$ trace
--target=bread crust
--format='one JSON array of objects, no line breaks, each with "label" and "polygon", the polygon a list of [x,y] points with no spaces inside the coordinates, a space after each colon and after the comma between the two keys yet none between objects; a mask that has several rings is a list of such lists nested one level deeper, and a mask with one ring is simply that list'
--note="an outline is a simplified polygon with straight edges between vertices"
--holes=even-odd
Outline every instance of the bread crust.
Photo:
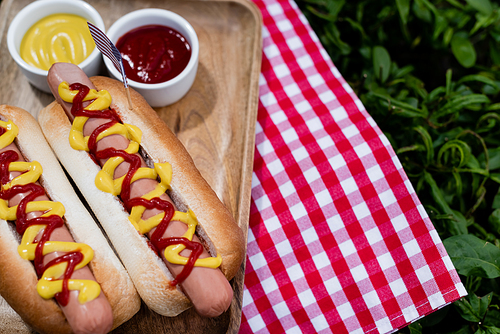
[{"label": "bread crust", "polygon": [[[228,281],[235,276],[244,258],[245,242],[243,233],[230,213],[196,168],[189,154],[181,143],[140,94],[131,89],[130,93],[134,110],[128,110],[128,102],[121,82],[105,77],[92,77],[91,80],[98,90],[106,89],[111,94],[113,101],[111,105],[123,122],[135,125],[143,131],[141,147],[154,162],[170,162],[173,172],[171,184],[173,201],[182,201],[181,207],[189,207],[195,214],[199,223],[197,230],[199,236],[207,246],[212,256],[220,254],[222,258],[221,269]],[[124,209],[117,197],[98,190],[94,184],[95,176],[100,169],[85,152],[72,149],[68,141],[71,124],[64,111],[57,102],[53,102],[41,111],[38,119],[46,137],[56,154],[83,194],[104,228],[133,280],[139,293],[149,308],[162,315],[175,316],[192,306],[190,300],[177,288],[171,287],[169,283],[173,278],[163,262],[149,246],[146,238],[138,234],[128,219],[129,214]]]},{"label": "bread crust", "polygon": [[[19,127],[19,133],[15,142],[27,161],[37,161],[42,165],[43,173],[39,180],[51,200],[61,202],[66,210],[64,217],[67,226],[76,242],[87,243],[94,251],[94,257],[89,265],[96,279],[107,298],[113,310],[113,328],[117,327],[131,318],[140,308],[140,299],[130,278],[93,219],[86,210],[75,193],[58,162],[46,141],[38,124],[31,114],[20,108],[0,104],[0,115],[5,119],[11,120]],[[43,333],[70,333],[71,329],[60,308],[54,300],[45,300],[39,296],[36,290],[36,285],[38,281],[33,265],[28,261],[22,259],[17,252],[18,241],[19,237],[10,223],[0,219],[0,294],[21,317],[25,321],[37,331]]]},{"label": "bread crust", "polygon": [[111,108],[115,109],[123,122],[135,125],[143,131],[143,136],[141,146],[152,159],[154,163],[163,162],[169,162],[172,166],[173,172],[171,184],[173,197],[181,200],[195,213],[199,223],[199,228],[205,231],[199,234],[209,237],[208,243],[214,245],[216,253],[211,255],[221,254],[223,260],[220,268],[228,280],[235,276],[243,260],[245,242],[242,231],[237,225],[229,211],[217,197],[215,193],[199,172],[187,150],[163,121],[159,117],[140,94],[131,89],[131,98],[134,110],[130,111],[122,82],[105,77],[94,77],[90,79],[99,91],[106,88],[113,98]]}]

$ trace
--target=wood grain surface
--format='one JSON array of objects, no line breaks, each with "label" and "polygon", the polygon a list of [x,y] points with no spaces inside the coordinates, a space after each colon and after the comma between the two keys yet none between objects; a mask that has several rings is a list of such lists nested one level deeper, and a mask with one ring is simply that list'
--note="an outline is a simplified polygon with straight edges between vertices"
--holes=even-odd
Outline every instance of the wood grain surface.
[{"label": "wood grain surface", "polygon": [[[262,46],[261,32],[262,20],[259,10],[249,0],[219,0],[213,1],[125,0],[97,1],[87,0],[101,15],[107,28],[122,15],[140,8],[163,8],[180,14],[192,24],[200,40],[200,53],[198,73],[193,86],[187,95],[174,105],[155,109],[168,126],[173,130],[189,151],[202,174],[232,213],[247,237],[250,203],[250,196],[255,136],[255,125],[258,102],[258,79],[260,71]],[[237,333],[240,326],[245,263],[243,263],[237,275],[231,282],[235,292],[232,304],[229,310],[218,318],[210,319],[200,317],[191,309],[174,318],[162,317],[152,312],[143,304],[140,312],[129,321],[112,332],[117,333]],[[36,89],[30,85],[8,53],[6,37],[10,22],[21,9],[32,1],[26,0],[2,0],[0,10],[0,75],[3,79],[0,88],[0,104],[8,104],[26,109],[36,117],[42,108],[53,101],[53,97]],[[0,332],[14,332],[6,327],[11,322],[17,332],[26,332],[4,302],[0,298]],[[107,75],[104,65],[102,65],[102,74]]]}]

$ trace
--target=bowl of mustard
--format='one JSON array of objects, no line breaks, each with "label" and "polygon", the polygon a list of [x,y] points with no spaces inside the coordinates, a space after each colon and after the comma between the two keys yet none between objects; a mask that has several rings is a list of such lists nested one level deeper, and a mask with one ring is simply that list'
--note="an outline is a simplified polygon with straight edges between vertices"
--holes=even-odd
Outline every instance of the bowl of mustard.
[{"label": "bowl of mustard", "polygon": [[87,24],[87,20],[104,31],[105,27],[101,16],[90,4],[81,0],[37,0],[23,8],[14,18],[11,23],[7,35],[7,43],[9,52],[21,71],[32,85],[45,92],[51,92],[47,83],[47,73],[51,65],[56,62],[68,62],[76,64],[89,76],[97,75],[101,68],[102,58],[91,36]]}]

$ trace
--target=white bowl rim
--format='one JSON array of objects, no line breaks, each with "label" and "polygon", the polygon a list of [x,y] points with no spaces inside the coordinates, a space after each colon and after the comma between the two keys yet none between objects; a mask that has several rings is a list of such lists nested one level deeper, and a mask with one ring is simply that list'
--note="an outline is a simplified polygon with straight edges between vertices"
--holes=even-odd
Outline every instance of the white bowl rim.
[{"label": "white bowl rim", "polygon": [[[97,10],[88,3],[83,0],[74,0],[70,1],[66,0],[37,0],[24,7],[16,14],[9,27],[7,35],[7,43],[8,49],[15,62],[24,69],[28,71],[41,76],[45,76],[48,74],[48,70],[43,70],[30,65],[20,56],[19,52],[15,46],[14,37],[14,29],[21,24],[21,21],[29,12],[34,11],[43,6],[50,4],[58,4],[71,5],[75,4],[78,7],[82,8],[88,12],[95,22],[91,22],[104,31],[105,27],[103,19]],[[91,54],[83,61],[77,65],[82,68],[83,68],[95,60],[95,58],[100,56],[100,51],[95,47]],[[64,12],[62,11],[54,12],[54,14]]]},{"label": "white bowl rim", "polygon": [[[191,47],[191,57],[186,67],[183,71],[173,78],[164,82],[151,84],[138,82],[127,78],[129,85],[138,89],[151,90],[169,87],[176,84],[187,76],[194,68],[197,64],[199,55],[199,43],[197,35],[193,27],[185,18],[174,12],[165,9],[157,8],[146,8],[142,9],[139,9],[126,14],[114,22],[108,30],[107,34],[114,44],[117,39],[132,29],[127,30],[117,37],[115,41],[110,36],[116,32],[117,26],[125,21],[139,17],[149,16],[155,14],[158,16],[166,17],[173,20],[177,20],[180,24],[184,26],[192,38]],[[107,57],[104,57],[105,64],[109,71],[111,71],[114,76],[121,79],[121,74]]]}]

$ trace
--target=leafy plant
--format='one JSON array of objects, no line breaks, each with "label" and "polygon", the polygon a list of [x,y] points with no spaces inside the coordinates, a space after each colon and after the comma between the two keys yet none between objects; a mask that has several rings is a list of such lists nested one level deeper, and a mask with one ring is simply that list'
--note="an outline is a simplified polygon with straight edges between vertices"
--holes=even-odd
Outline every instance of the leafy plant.
[{"label": "leafy plant", "polygon": [[354,90],[393,146],[422,203],[429,214],[469,294],[452,305],[436,312],[401,330],[400,333],[500,333],[500,128],[500,9],[498,3],[488,0],[366,0],[356,1],[334,0],[298,0],[298,5],[306,16],[340,72]]}]

